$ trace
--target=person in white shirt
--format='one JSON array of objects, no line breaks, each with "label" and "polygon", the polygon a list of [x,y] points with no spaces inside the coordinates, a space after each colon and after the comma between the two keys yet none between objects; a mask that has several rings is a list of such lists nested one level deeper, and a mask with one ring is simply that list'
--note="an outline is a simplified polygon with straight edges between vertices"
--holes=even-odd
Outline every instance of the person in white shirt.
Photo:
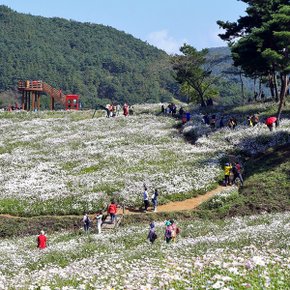
[{"label": "person in white shirt", "polygon": [[149,206],[149,201],[147,188],[145,186],[143,195],[144,205],[144,210],[146,213]]},{"label": "person in white shirt", "polygon": [[101,234],[101,230],[102,220],[103,216],[101,211],[96,214],[96,218],[97,230],[98,234]]}]

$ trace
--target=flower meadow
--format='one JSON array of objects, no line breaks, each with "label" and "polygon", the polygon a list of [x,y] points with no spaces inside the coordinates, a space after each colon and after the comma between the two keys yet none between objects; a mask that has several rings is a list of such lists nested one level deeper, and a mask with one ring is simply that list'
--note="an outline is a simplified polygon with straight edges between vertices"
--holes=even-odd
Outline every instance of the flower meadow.
[{"label": "flower meadow", "polygon": [[84,211],[94,211],[104,207],[113,196],[118,197],[118,201],[127,206],[140,206],[142,202],[142,191],[144,182],[151,192],[157,187],[160,192],[160,203],[165,202],[183,194],[195,195],[196,193],[205,192],[214,186],[222,176],[221,160],[231,151],[249,155],[254,155],[276,145],[289,143],[290,121],[285,119],[281,121],[281,126],[274,132],[270,132],[265,125],[261,124],[253,128],[241,125],[234,131],[227,128],[211,131],[209,127],[203,124],[201,116],[197,114],[181,130],[185,135],[193,132],[197,139],[194,146],[186,141],[176,127],[180,120],[155,114],[161,105],[134,105],[135,114],[126,118],[122,116],[107,118],[99,112],[92,118],[94,111],[18,112],[12,113],[0,112],[0,164],[1,168],[0,183],[0,212],[21,215],[64,214],[78,214]]},{"label": "flower meadow", "polygon": [[164,231],[164,222],[156,222],[157,241],[152,245],[146,240],[149,225],[143,224],[120,227],[114,232],[96,234],[94,227],[88,235],[82,232],[66,232],[55,234],[48,234],[48,247],[43,250],[36,249],[36,236],[30,236],[14,239],[0,239],[0,289],[39,289],[43,290],[56,289],[142,289],[146,290],[157,289],[277,289],[285,290],[290,289],[290,255],[289,251],[290,217],[289,213],[281,214],[266,214],[258,216],[238,217],[219,221],[193,220],[176,222],[182,231],[175,242],[167,244],[163,239]]},{"label": "flower meadow", "polygon": [[164,198],[168,195],[201,191],[205,191],[216,181],[220,171],[218,158],[213,150],[209,150],[206,146],[197,149],[184,141],[183,137],[174,127],[176,120],[171,118],[147,114],[134,115],[127,118],[120,116],[113,118],[100,117],[92,118],[93,112],[85,118],[81,114],[88,114],[83,112],[56,112],[52,113],[40,112],[31,117],[34,113],[21,112],[10,118],[0,117],[0,127],[2,138],[0,144],[1,181],[0,186],[0,212],[34,215],[48,213],[53,214],[78,213],[85,210],[91,211],[104,205],[114,193],[127,205],[137,205],[141,203],[142,193],[144,182],[152,191],[156,187],[161,191]]}]

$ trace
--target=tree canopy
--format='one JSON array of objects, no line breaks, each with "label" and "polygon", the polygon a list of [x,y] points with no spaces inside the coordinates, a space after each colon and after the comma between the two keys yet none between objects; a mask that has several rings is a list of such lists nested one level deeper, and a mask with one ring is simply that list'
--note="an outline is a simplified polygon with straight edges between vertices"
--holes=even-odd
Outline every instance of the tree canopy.
[{"label": "tree canopy", "polygon": [[205,49],[198,51],[190,45],[185,44],[179,49],[184,55],[176,55],[172,57],[173,69],[176,73],[174,78],[181,84],[184,91],[188,91],[188,95],[191,96],[191,100],[197,100],[203,105],[205,104],[206,98],[210,98],[214,96],[216,92],[213,88],[217,78],[211,75],[213,63],[205,58],[209,50]]},{"label": "tree canopy", "polygon": [[164,52],[130,35],[107,26],[57,18],[48,18],[17,13],[5,6],[0,6],[0,59],[1,63],[0,72],[0,91],[16,89],[18,79],[37,79],[42,80],[61,90],[66,94],[72,93],[79,94],[84,106],[93,108],[96,103],[112,101],[135,103],[169,101],[174,97],[178,97],[178,85],[172,77],[170,70],[169,56]]},{"label": "tree canopy", "polygon": [[[290,38],[290,0],[267,0],[263,1],[245,0],[240,0],[248,4],[246,11],[247,15],[241,17],[235,22],[231,22],[217,21],[218,25],[226,31],[220,35],[221,39],[228,41],[230,45],[235,66],[240,66],[247,75],[252,77],[261,76],[259,77],[267,76],[269,79],[269,84],[277,94],[276,98],[280,100],[277,115],[279,120],[289,85],[290,59],[289,60]],[[278,85],[280,88],[278,97]],[[279,78],[279,83],[277,80],[277,75]]]}]

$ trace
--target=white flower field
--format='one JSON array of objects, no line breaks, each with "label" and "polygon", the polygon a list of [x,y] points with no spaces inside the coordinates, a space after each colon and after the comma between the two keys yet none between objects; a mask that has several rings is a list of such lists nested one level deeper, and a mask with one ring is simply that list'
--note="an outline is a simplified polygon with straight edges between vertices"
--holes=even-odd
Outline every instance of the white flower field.
[{"label": "white flower field", "polygon": [[149,225],[143,225],[120,228],[116,232],[110,233],[95,234],[95,228],[90,235],[67,233],[48,235],[49,245],[45,250],[36,249],[35,242],[35,237],[29,237],[13,239],[5,239],[0,241],[0,289],[39,289],[43,290],[54,289],[148,289],[262,289],[289,289],[290,273],[290,255],[289,251],[290,217],[289,213],[281,214],[266,215],[229,219],[223,222],[201,221],[197,220],[179,223],[182,232],[175,243],[167,244],[163,239],[164,223],[157,223],[156,229],[158,237],[153,246],[146,241]]},{"label": "white flower field", "polygon": [[[160,194],[160,204],[181,196],[189,197],[205,192],[214,187],[223,177],[222,161],[229,159],[230,154],[252,156],[274,146],[290,143],[290,119],[282,119],[279,127],[273,133],[262,123],[252,128],[240,123],[235,131],[225,127],[214,131],[202,123],[202,116],[197,114],[192,116],[192,121],[179,128],[180,120],[155,113],[161,108],[157,105],[134,105],[134,115],[127,117],[106,118],[100,111],[92,118],[94,111],[18,112],[0,112],[0,213],[24,216],[81,214],[85,211],[94,212],[104,207],[112,197],[117,197],[124,205],[138,207],[142,205],[142,193],[144,184],[152,191],[158,187]],[[182,230],[175,243],[166,244],[164,240],[164,222],[156,222],[157,240],[152,246],[147,239],[149,224],[124,225],[110,232],[96,234],[95,224],[88,235],[82,231],[54,233],[48,232],[48,248],[41,250],[36,248],[36,236],[31,236],[0,239],[0,289],[62,290],[83,289],[134,289],[139,290],[208,289],[236,290],[276,289],[286,290],[290,288],[290,212],[211,221],[203,219],[176,221]],[[236,187],[222,191],[209,201],[209,207],[224,203],[238,195]],[[194,146],[185,140],[181,131],[185,134],[197,136]]]}]

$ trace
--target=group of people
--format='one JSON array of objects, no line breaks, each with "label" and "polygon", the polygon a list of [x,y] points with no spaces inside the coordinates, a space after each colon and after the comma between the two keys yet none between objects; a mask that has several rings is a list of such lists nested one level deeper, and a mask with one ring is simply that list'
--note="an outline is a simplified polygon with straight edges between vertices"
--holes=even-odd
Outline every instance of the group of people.
[{"label": "group of people", "polygon": [[[144,186],[143,198],[144,204],[144,212],[147,212],[150,205],[149,198],[148,190],[145,184]],[[159,194],[157,189],[156,188],[151,196],[152,208],[153,206],[153,212],[157,212],[158,198]]]},{"label": "group of people", "polygon": [[170,103],[166,108],[162,103],[161,109],[161,113],[165,115],[172,115],[173,117],[177,117],[181,119],[183,124],[190,121],[191,117],[191,115],[189,111],[185,111],[183,107],[181,106],[178,111],[178,114],[177,112],[177,108],[176,104],[172,103]]},{"label": "group of people", "polygon": [[[226,162],[224,168],[224,184],[225,186],[234,184],[237,180],[238,178],[239,180],[242,187],[243,185],[243,179],[241,171],[242,170],[241,166],[239,162],[234,162],[233,164]],[[231,180],[231,176],[232,174],[232,178]]]},{"label": "group of people", "polygon": [[[226,125],[231,129],[235,129],[238,123],[236,118],[232,116],[231,116],[226,123],[225,118],[225,117],[223,114],[220,118],[219,123],[219,128],[222,128],[226,126]],[[210,117],[207,113],[205,114],[204,114],[202,119],[204,124],[209,125],[211,129],[215,129],[217,126],[217,118],[215,114],[212,114]]]},{"label": "group of people", "polygon": [[[113,104],[108,104],[104,107],[107,113],[107,117],[115,117],[120,115],[121,109],[121,105],[119,104],[111,103]],[[133,108],[131,107],[126,103],[125,102],[122,108],[124,117],[125,116],[128,116],[129,114],[133,114]]]},{"label": "group of people", "polygon": [[[107,209],[107,213],[110,217],[110,223],[113,224],[115,223],[116,219],[117,209],[117,205],[115,201],[113,199],[109,205],[108,205]],[[100,234],[104,216],[102,211],[98,211],[95,216],[94,220],[96,220],[96,226],[98,234]],[[93,222],[87,213],[85,213],[82,220],[84,229],[85,232],[88,233],[92,223],[94,223]]]},{"label": "group of people", "polygon": [[[180,230],[173,219],[169,219],[171,220],[166,220],[164,224],[165,224],[164,239],[167,242],[165,243],[175,242],[176,240],[176,238],[180,232]],[[155,222],[153,221],[151,221],[149,225],[149,232],[147,238],[150,242],[152,244],[154,243],[158,236],[157,235],[155,227]]]}]

